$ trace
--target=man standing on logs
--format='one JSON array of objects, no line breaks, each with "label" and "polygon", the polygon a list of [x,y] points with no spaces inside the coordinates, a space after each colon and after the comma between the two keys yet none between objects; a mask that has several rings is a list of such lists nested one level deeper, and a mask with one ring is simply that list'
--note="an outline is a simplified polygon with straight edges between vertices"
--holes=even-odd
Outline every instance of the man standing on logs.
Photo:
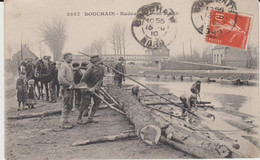
[{"label": "man standing on logs", "polygon": [[72,108],[73,104],[73,93],[74,81],[73,72],[72,68],[70,64],[72,62],[72,58],[73,58],[71,53],[65,53],[63,56],[63,57],[65,61],[61,64],[60,69],[58,73],[58,79],[62,88],[63,103],[61,119],[60,127],[64,129],[69,129],[74,127],[70,125],[68,125],[68,120],[69,114]]},{"label": "man standing on logs", "polygon": [[[115,84],[116,86],[121,88],[122,86],[122,80],[126,81],[125,80],[125,79],[124,75],[119,74],[118,72],[114,71],[115,74],[114,77]],[[116,64],[114,68],[116,70],[124,74],[126,73],[126,70],[124,65],[123,64],[125,60],[123,57],[120,57],[119,59],[119,63]]]},{"label": "man standing on logs", "polygon": [[198,98],[200,98],[201,83],[201,81],[200,80],[199,80],[195,82],[190,89],[191,92],[196,95],[196,98],[200,97]]},{"label": "man standing on logs", "polygon": [[[90,57],[90,62],[87,67],[87,69],[83,74],[81,81],[82,82],[83,82],[87,85],[86,88],[82,89],[81,101],[80,110],[79,108],[78,123],[81,124],[82,124],[94,122],[93,119],[95,113],[98,109],[101,102],[101,100],[93,94],[94,92],[97,94],[99,94],[99,90],[103,83],[103,79],[105,71],[105,69],[103,65],[102,66],[102,61],[100,57],[97,55]],[[94,102],[93,106],[92,107],[91,112],[88,117],[88,121],[86,122],[82,121],[82,116],[84,112],[85,111],[86,111],[91,103],[91,98],[93,98]]]},{"label": "man standing on logs", "polygon": [[[190,109],[195,107],[196,108],[197,99],[195,94],[190,94],[192,95],[184,95],[180,96],[180,99],[183,104],[184,108],[188,110],[188,111],[192,110]],[[182,116],[185,117],[187,116],[187,111],[183,109],[182,110]]]}]

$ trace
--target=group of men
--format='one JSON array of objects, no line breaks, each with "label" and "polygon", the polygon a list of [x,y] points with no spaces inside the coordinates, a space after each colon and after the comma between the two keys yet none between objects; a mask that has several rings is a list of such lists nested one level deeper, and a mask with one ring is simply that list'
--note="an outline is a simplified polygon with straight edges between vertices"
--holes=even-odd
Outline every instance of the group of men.
[{"label": "group of men", "polygon": [[[76,107],[79,111],[77,122],[79,124],[85,124],[91,122],[95,122],[93,118],[100,105],[101,101],[95,94],[99,95],[99,91],[103,83],[103,78],[105,74],[105,68],[102,62],[102,59],[97,55],[91,56],[88,65],[86,62],[82,62],[81,66],[76,62],[71,65],[74,56],[70,53],[65,53],[63,56],[64,60],[59,69],[58,75],[58,79],[62,89],[63,103],[60,127],[64,129],[69,129],[74,127],[68,123],[68,119],[71,111],[73,107],[74,97],[74,90],[75,92],[75,103]],[[115,83],[118,87],[122,87],[122,80],[124,80],[124,76],[116,71],[118,71],[125,74],[125,68],[123,64],[124,60],[123,58],[119,58],[119,63],[115,66],[115,70],[116,68],[114,80],[116,81]],[[88,110],[91,103],[92,98],[94,103],[92,106],[86,122],[82,120],[83,114]]]}]

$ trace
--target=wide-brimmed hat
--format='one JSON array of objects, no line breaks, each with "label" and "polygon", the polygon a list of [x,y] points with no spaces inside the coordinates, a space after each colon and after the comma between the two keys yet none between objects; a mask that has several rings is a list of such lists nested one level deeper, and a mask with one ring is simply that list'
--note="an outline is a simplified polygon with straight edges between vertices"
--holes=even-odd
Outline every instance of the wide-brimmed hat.
[{"label": "wide-brimmed hat", "polygon": [[95,56],[91,56],[89,61],[92,63],[95,63],[102,60],[99,56],[100,55],[93,55]]},{"label": "wide-brimmed hat", "polygon": [[117,60],[121,61],[125,61],[126,60],[122,57],[121,57]]}]

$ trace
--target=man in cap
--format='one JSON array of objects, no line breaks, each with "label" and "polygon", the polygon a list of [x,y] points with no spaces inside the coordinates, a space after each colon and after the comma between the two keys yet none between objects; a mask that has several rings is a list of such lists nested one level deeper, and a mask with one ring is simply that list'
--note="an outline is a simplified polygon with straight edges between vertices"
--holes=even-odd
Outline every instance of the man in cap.
[{"label": "man in cap", "polygon": [[[115,84],[116,86],[121,88],[122,86],[122,80],[126,81],[125,80],[125,79],[124,75],[119,74],[118,72],[114,71],[115,74],[114,77]],[[119,63],[116,64],[114,68],[116,70],[124,74],[126,73],[126,70],[124,64],[123,66],[124,61],[125,61],[123,57],[120,57],[119,59]]]},{"label": "man in cap", "polygon": [[91,98],[93,98],[94,103],[92,107],[91,112],[88,117],[88,121],[86,122],[94,122],[93,119],[95,113],[98,109],[101,102],[101,100],[93,94],[94,92],[97,94],[99,94],[99,90],[102,85],[104,76],[105,70],[104,66],[102,65],[102,61],[100,57],[97,55],[94,56],[91,56],[90,61],[90,62],[87,67],[87,69],[84,73],[81,80],[86,86],[86,88],[82,90],[81,100],[81,104],[79,108],[80,113],[79,111],[78,122],[80,124],[82,124],[87,123],[82,121],[82,116],[83,114],[88,108],[91,103]]},{"label": "man in cap", "polygon": [[48,88],[50,88],[51,100],[50,102],[55,103],[57,103],[57,86],[59,82],[58,81],[58,71],[56,67],[56,63],[55,62],[51,64],[51,72],[50,74],[51,80],[49,84],[50,87]]},{"label": "man in cap", "polygon": [[63,55],[64,61],[61,65],[58,74],[58,79],[60,84],[62,88],[63,103],[61,119],[60,126],[62,128],[67,129],[74,128],[72,127],[74,126],[68,125],[68,121],[69,113],[70,113],[73,106],[73,91],[74,83],[73,70],[70,64],[72,61],[73,57],[71,53],[68,52]]}]

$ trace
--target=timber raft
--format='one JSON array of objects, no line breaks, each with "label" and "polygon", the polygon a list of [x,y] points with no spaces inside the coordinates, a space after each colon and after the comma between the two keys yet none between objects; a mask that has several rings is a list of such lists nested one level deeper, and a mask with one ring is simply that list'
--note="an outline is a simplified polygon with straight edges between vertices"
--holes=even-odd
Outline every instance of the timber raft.
[{"label": "timber raft", "polygon": [[[220,132],[211,129],[201,122],[205,120],[215,120],[215,116],[207,112],[207,109],[214,109],[214,107],[208,104],[209,102],[199,104],[197,109],[191,112],[199,116],[197,117],[189,113],[187,118],[183,118],[181,115],[181,108],[176,106],[181,104],[177,96],[170,94],[161,94],[165,97],[177,103],[175,104],[171,104],[164,101],[158,96],[152,94],[146,90],[140,90],[140,96],[136,97],[131,94],[131,88],[118,88],[114,86],[107,86],[104,90],[110,97],[103,95],[105,97],[119,109],[125,113],[125,115],[135,127],[135,132],[136,136],[149,145],[155,145],[158,143],[163,143],[176,149],[182,151],[199,158],[243,158],[254,157],[254,155],[245,155],[239,152],[240,145],[230,138]],[[203,130],[197,130],[197,128],[203,128]]]}]

